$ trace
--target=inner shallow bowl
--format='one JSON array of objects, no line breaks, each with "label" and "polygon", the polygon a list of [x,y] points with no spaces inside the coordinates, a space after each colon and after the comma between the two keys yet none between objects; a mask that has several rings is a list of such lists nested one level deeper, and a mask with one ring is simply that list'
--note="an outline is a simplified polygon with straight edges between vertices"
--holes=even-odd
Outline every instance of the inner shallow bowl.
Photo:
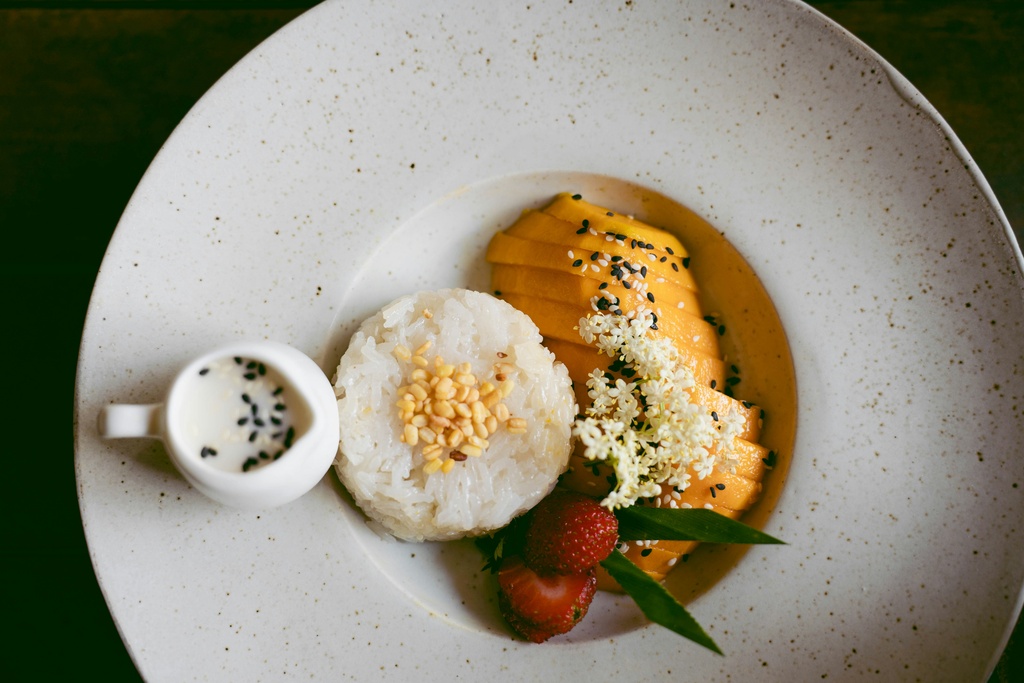
[{"label": "inner shallow bowl", "polygon": [[[398,271],[417,289],[467,288],[488,291],[491,267],[483,259],[489,241],[498,230],[508,227],[526,208],[540,208],[561,191],[580,193],[589,201],[674,232],[686,246],[705,309],[728,327],[721,340],[726,361],[744,368],[737,397],[750,400],[766,410],[761,443],[779,455],[774,469],[766,475],[761,498],[743,518],[748,524],[763,527],[781,493],[793,452],[797,411],[795,375],[783,326],[769,297],[755,273],[719,231],[685,207],[659,193],[634,183],[600,175],[570,172],[536,172],[499,177],[458,189],[430,204],[395,231],[367,261],[341,303],[347,318],[363,310],[368,317],[395,297],[414,291],[399,282],[395,291],[382,290],[377,274],[384,267]],[[416,603],[462,627],[481,628],[507,638],[507,631],[497,614],[494,582],[479,573],[484,561],[471,542],[411,544],[377,536],[358,514],[349,514],[352,532],[379,570]],[[672,571],[667,586],[685,604],[718,582],[745,554],[746,546],[701,548]],[[644,624],[629,598],[601,594],[587,620],[573,632],[575,638],[605,638]],[[339,358],[355,328],[339,320],[333,346]]]}]

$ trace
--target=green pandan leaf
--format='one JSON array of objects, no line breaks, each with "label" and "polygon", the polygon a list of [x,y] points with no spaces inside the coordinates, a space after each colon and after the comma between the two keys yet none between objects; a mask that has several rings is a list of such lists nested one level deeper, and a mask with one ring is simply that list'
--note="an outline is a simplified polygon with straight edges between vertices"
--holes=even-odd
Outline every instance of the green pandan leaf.
[{"label": "green pandan leaf", "polygon": [[679,509],[632,506],[627,508],[621,508],[615,511],[619,524],[619,538],[624,541],[649,540],[692,540],[713,543],[754,544],[784,544],[784,542],[742,523],[708,509]]},{"label": "green pandan leaf", "polygon": [[697,622],[679,602],[659,583],[646,574],[619,551],[615,550],[606,559],[601,562],[601,566],[609,573],[630,596],[648,619],[686,638],[719,654],[724,654]]}]

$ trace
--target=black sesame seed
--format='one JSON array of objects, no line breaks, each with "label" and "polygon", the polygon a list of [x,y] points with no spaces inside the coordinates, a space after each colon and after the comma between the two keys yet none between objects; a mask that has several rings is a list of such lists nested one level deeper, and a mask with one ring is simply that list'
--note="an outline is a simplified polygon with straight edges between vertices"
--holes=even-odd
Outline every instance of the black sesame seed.
[{"label": "black sesame seed", "polygon": [[262,376],[266,374],[266,367],[263,363],[259,363],[258,366],[258,374]]},{"label": "black sesame seed", "polygon": [[689,268],[690,261],[690,257],[686,257],[682,259],[682,261],[683,267],[687,269]]},{"label": "black sesame seed", "polygon": [[199,375],[201,376],[205,376],[209,372],[209,368],[204,368],[199,371]]},{"label": "black sesame seed", "polygon": [[285,447],[290,448],[294,439],[295,435],[295,431],[293,427],[289,427],[287,431],[283,442]]},{"label": "black sesame seed", "polygon": [[250,457],[243,463],[242,468],[243,472],[247,472],[247,471],[258,464],[258,460],[254,457]]},{"label": "black sesame seed", "polygon": [[587,227],[582,227],[576,231],[576,234],[582,234],[586,232],[587,232]]},{"label": "black sesame seed", "polygon": [[257,415],[258,411],[258,405],[254,403],[254,404],[251,405],[251,412],[253,416]]},{"label": "black sesame seed", "polygon": [[742,404],[744,408],[749,409],[751,408],[753,404],[748,401],[742,401]]},{"label": "black sesame seed", "polygon": [[637,240],[633,239],[631,241],[631,248],[633,248],[635,249],[637,245]]},{"label": "black sesame seed", "polygon": [[615,255],[617,256],[613,256],[611,259],[612,262],[618,262],[622,260],[622,258],[623,257]]},{"label": "black sesame seed", "polygon": [[278,403],[274,405],[274,410],[281,412],[285,411],[286,409],[286,405],[282,403]]},{"label": "black sesame seed", "polygon": [[681,558],[684,563],[688,561],[689,555],[690,554],[683,554]]},{"label": "black sesame seed", "polygon": [[494,295],[500,297],[501,295],[501,291],[499,290],[494,290]]},{"label": "black sesame seed", "polygon": [[656,302],[655,301],[655,297],[653,293],[649,292],[647,294],[647,299],[652,303]]},{"label": "black sesame seed", "polygon": [[641,276],[645,278],[646,278],[648,270],[646,266],[642,266],[640,270]]},{"label": "black sesame seed", "polygon": [[620,307],[619,309],[614,310],[614,314],[619,316],[623,315],[623,312]]},{"label": "black sesame seed", "polygon": [[273,395],[276,396],[280,395],[283,391],[285,387],[278,387],[278,388],[274,390]]},{"label": "black sesame seed", "polygon": [[278,459],[282,456],[284,452],[283,450],[279,450],[274,454],[273,459],[273,460],[277,460]]},{"label": "black sesame seed", "polygon": [[648,243],[645,245],[647,250],[652,250],[654,249],[654,245],[652,243]]},{"label": "black sesame seed", "polygon": [[710,488],[711,496],[712,498],[716,498],[716,489],[713,485],[712,487],[708,487]]},{"label": "black sesame seed", "polygon": [[200,452],[201,457],[204,458],[208,456],[209,454],[209,449],[210,448],[203,446]]},{"label": "black sesame seed", "polygon": [[264,421],[258,418],[254,418],[253,423],[256,427],[261,427],[265,425]]},{"label": "black sesame seed", "polygon": [[716,488],[721,491],[726,489],[726,484],[722,483],[719,483],[715,484],[715,488]]},{"label": "black sesame seed", "polygon": [[672,269],[677,272],[679,271],[679,269],[676,263],[673,262],[671,265]]},{"label": "black sesame seed", "polygon": [[606,212],[606,214],[607,216],[612,217],[614,216],[614,213],[610,211]]},{"label": "black sesame seed", "polygon": [[256,431],[252,431],[249,436],[248,440],[249,442],[253,442],[255,441],[257,437],[257,433]]},{"label": "black sesame seed", "polygon": [[247,393],[243,393],[241,396],[243,402],[247,403],[251,403],[251,398]]},{"label": "black sesame seed", "polygon": [[598,286],[599,290],[603,290],[607,288],[608,284],[607,282],[603,282]]},{"label": "black sesame seed", "polygon": [[646,557],[650,555],[652,553],[652,549],[650,548],[646,548],[640,552],[642,557]]},{"label": "black sesame seed", "polygon": [[572,195],[572,197],[573,200],[580,200],[582,197],[582,195],[580,194],[576,194]]},{"label": "black sesame seed", "polygon": [[271,416],[270,419],[273,424],[276,425],[280,426],[282,424],[282,420],[279,418],[275,416]]},{"label": "black sesame seed", "polygon": [[623,286],[627,289],[631,289],[631,285],[629,281],[623,280],[622,282]]},{"label": "black sesame seed", "polygon": [[739,374],[740,372],[739,368],[734,364],[730,366],[731,371],[735,374]]},{"label": "black sesame seed", "polygon": [[270,455],[265,451],[260,451],[258,455],[260,459],[269,459]]},{"label": "black sesame seed", "polygon": [[665,250],[668,254],[673,255],[674,255],[674,252],[672,248],[670,247],[666,247]]},{"label": "black sesame seed", "polygon": [[243,361],[244,360],[240,357],[235,356],[234,359],[233,359],[236,364],[241,365],[242,365]]},{"label": "black sesame seed", "polygon": [[573,267],[578,267],[582,265],[583,263],[582,259],[577,259],[572,263]]},{"label": "black sesame seed", "polygon": [[711,414],[712,419],[717,422],[719,419],[719,415],[718,417],[717,411],[712,411]]},{"label": "black sesame seed", "polygon": [[209,448],[208,451],[209,455],[214,456],[218,455],[217,454],[217,452],[215,449],[211,448]]},{"label": "black sesame seed", "polygon": [[599,256],[599,252],[595,252],[590,256],[590,260],[592,261],[596,261],[597,260]]},{"label": "black sesame seed", "polygon": [[730,377],[726,380],[728,384],[733,386],[741,382],[741,378],[733,376],[731,377]]},{"label": "black sesame seed", "polygon": [[[619,233],[618,233],[616,234],[615,235],[615,239],[619,241],[623,241],[625,240],[627,236],[623,234]],[[609,213],[608,215],[613,215]]]},{"label": "black sesame seed", "polygon": [[246,365],[247,370],[248,369],[254,369],[258,366],[256,361],[249,361]]},{"label": "black sesame seed", "polygon": [[590,221],[587,219],[583,219],[582,224],[584,228],[589,228],[590,224]]},{"label": "black sesame seed", "polygon": [[237,424],[240,426],[246,425],[249,419],[248,417],[244,417],[239,419],[238,418]]},{"label": "black sesame seed", "polygon": [[726,331],[726,329],[725,325],[719,325],[717,329],[719,335],[724,335]]},{"label": "black sesame seed", "polygon": [[666,256],[662,256],[659,260],[660,263],[663,263],[667,261],[667,257]]},{"label": "black sesame seed", "polygon": [[713,378],[710,382],[710,387],[711,389],[715,389],[717,385],[717,381],[714,379]]},{"label": "black sesame seed", "polygon": [[257,376],[256,373],[250,372],[248,372],[243,375],[245,379],[250,380],[255,380],[256,376]]}]

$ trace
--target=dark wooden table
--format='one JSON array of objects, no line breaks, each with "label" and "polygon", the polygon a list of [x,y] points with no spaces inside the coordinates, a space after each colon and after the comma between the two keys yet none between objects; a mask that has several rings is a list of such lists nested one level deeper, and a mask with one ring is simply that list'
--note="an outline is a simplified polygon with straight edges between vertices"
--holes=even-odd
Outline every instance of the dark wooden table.
[{"label": "dark wooden table", "polygon": [[[143,0],[0,2],[0,223],[4,244],[0,252],[0,273],[9,313],[3,339],[9,368],[3,402],[8,432],[16,436],[4,455],[9,464],[2,504],[8,530],[0,554],[5,615],[14,639],[6,638],[0,676],[6,681],[66,680],[82,674],[99,675],[105,681],[139,680],[98,589],[81,528],[74,477],[72,431],[69,427],[78,346],[91,288],[107,242],[134,187],[165,138],[200,95],[240,57],[313,2],[197,0],[177,2]],[[810,3],[866,41],[912,81],[949,121],[990,181],[1019,237],[1024,223],[1024,112],[1021,107],[1024,66],[1024,2],[1013,0],[815,0]],[[1009,682],[1024,663],[1019,635],[991,680]]]}]

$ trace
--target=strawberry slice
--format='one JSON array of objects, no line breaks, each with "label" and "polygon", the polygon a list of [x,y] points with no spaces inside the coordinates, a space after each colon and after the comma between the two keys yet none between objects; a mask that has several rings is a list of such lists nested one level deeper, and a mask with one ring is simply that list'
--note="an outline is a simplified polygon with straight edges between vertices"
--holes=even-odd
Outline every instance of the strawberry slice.
[{"label": "strawberry slice", "polygon": [[596,572],[592,569],[584,573],[565,575],[540,575],[528,567],[519,556],[511,556],[504,559],[498,573],[499,593],[499,606],[505,619],[515,631],[532,642],[542,642],[553,636],[568,632],[585,616],[596,590]]}]

